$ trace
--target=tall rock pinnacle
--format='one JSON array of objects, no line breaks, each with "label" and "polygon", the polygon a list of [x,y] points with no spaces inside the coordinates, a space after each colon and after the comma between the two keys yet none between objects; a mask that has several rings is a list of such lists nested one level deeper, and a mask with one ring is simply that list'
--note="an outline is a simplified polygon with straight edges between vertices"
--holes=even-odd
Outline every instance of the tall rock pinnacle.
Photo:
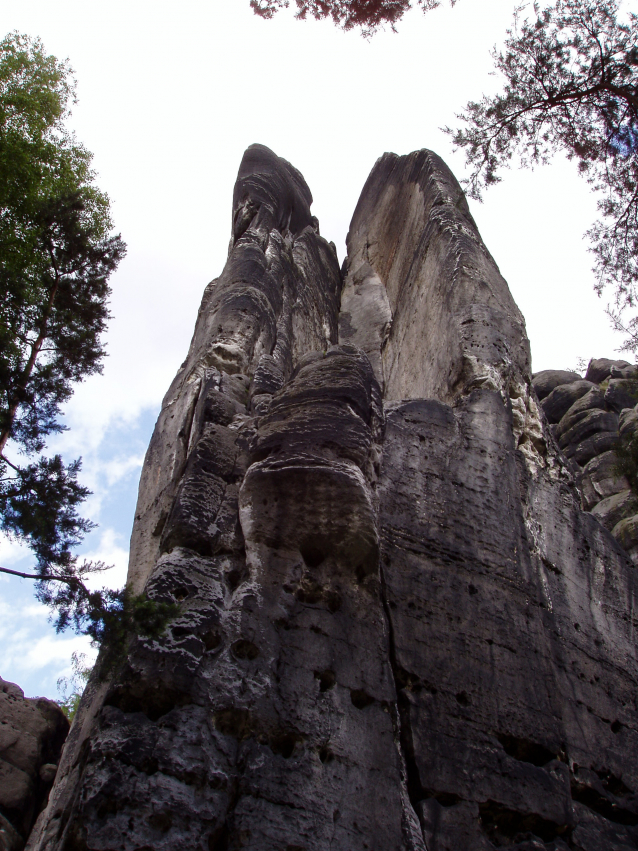
[{"label": "tall rock pinnacle", "polygon": [[598,851],[638,848],[638,737],[635,569],[624,551],[595,517],[582,511],[573,476],[534,393],[524,321],[479,234],[459,185],[445,164],[431,151],[384,155],[373,168],[352,219],[343,278],[334,247],[320,236],[309,189],[297,169],[256,144],[243,157],[234,194],[232,240],[225,270],[205,290],[189,353],[167,393],[145,461],[131,546],[129,585],[154,599],[179,602],[180,613],[159,641],[134,638],[121,669],[90,684],[68,741],[50,800],[29,841],[33,851],[191,851],[487,851],[496,848]]}]

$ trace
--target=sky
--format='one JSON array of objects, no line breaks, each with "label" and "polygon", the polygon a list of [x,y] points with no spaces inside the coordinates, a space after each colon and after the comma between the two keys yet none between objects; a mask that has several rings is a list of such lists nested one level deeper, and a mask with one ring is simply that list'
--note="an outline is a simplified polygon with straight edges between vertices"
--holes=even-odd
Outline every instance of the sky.
[{"label": "sky", "polygon": [[[108,353],[103,373],[80,384],[64,412],[68,432],[49,443],[49,451],[61,451],[67,461],[83,457],[81,481],[94,491],[82,512],[98,524],[83,543],[81,554],[115,565],[104,580],[114,588],[124,584],[141,464],[164,394],[187,351],[203,289],[223,268],[230,236],[232,189],[244,149],[253,142],[265,144],[299,168],[310,186],[322,234],[335,243],[342,260],[349,222],[364,183],[377,158],[388,150],[402,155],[427,146],[442,156],[460,180],[466,172],[463,154],[453,151],[450,137],[441,131],[470,100],[499,90],[489,51],[502,43],[519,0],[459,0],[427,14],[413,9],[396,27],[366,40],[356,32],[345,33],[328,22],[297,21],[289,9],[268,22],[252,14],[248,0],[112,0],[107,4],[75,0],[3,0],[0,9],[0,35],[14,30],[41,38],[48,52],[70,60],[79,86],[70,126],[93,155],[99,186],[109,194],[116,228],[128,245],[128,254],[112,279],[111,322],[106,338]],[[535,172],[510,169],[480,204],[470,201],[471,213],[526,319],[535,371],[548,368],[573,369],[591,357],[616,357],[622,339],[609,328],[604,299],[596,297],[584,233],[596,217],[596,201],[572,164],[560,156]],[[96,655],[87,639],[68,632],[56,636],[45,609],[34,600],[31,582],[0,575],[0,676],[21,685],[27,695],[59,696],[57,680],[71,674],[71,653],[85,653],[88,662]],[[27,572],[32,562],[27,550],[0,539],[0,565]]]}]

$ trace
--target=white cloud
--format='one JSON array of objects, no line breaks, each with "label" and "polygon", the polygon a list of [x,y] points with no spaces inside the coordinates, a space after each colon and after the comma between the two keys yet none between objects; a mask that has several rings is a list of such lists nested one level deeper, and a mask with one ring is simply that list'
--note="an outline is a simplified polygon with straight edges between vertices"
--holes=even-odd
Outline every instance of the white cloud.
[{"label": "white cloud", "polygon": [[97,652],[91,645],[90,639],[85,636],[74,636],[61,638],[55,641],[48,637],[43,637],[35,641],[23,656],[23,664],[26,670],[39,670],[54,665],[60,672],[58,676],[68,676],[71,670],[70,663],[72,652],[86,653],[92,661],[96,658]]},{"label": "white cloud", "polygon": [[128,457],[115,458],[101,464],[102,470],[108,485],[112,486],[118,482],[132,471],[141,470],[144,458],[142,455],[133,455]]},{"label": "white cloud", "polygon": [[[30,557],[30,550],[26,545],[18,541],[9,539],[6,535],[0,533],[0,566],[8,567],[12,567],[18,562]],[[9,577],[5,574],[0,574],[0,580],[5,581],[9,581]]]},{"label": "white cloud", "polygon": [[19,605],[0,597],[0,629],[1,663],[0,676],[21,686],[29,696],[44,695],[55,699],[57,695],[57,680],[72,673],[71,656],[74,652],[85,653],[89,662],[93,663],[97,654],[88,637],[70,634],[56,635],[48,621],[48,613],[45,608],[29,600],[29,588],[25,588],[22,599],[29,601]]},{"label": "white cloud", "polygon": [[99,561],[113,566],[111,570],[100,573],[94,575],[87,584],[92,588],[109,587],[114,589],[120,588],[125,584],[128,565],[128,550],[119,544],[121,537],[114,529],[104,529],[101,534],[100,541],[96,548],[82,555],[85,559],[95,561]]}]

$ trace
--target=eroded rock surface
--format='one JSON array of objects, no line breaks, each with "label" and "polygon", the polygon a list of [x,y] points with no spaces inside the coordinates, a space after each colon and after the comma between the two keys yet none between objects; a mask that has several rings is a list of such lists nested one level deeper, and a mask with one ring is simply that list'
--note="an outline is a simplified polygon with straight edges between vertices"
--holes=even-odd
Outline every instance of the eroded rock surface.
[{"label": "eroded rock surface", "polygon": [[45,698],[25,698],[21,687],[0,678],[0,851],[21,851],[37,816],[44,805],[55,776],[62,749],[69,727],[68,721],[57,704]]},{"label": "eroded rock surface", "polygon": [[31,836],[32,849],[183,849],[278,851],[487,851],[496,848],[592,851],[638,848],[635,568],[609,529],[625,523],[618,540],[631,538],[635,503],[615,477],[609,441],[638,420],[619,406],[635,376],[629,363],[593,362],[586,376],[558,371],[532,378],[524,321],[477,230],[457,181],[435,153],[385,154],[375,165],[353,216],[343,279],[333,246],[322,238],[310,213],[311,195],[299,172],[264,147],[252,145],[243,159],[234,196],[233,238],[223,274],[206,289],[189,353],[165,399],[143,470],[128,581],[152,597],[180,602],[181,612],[160,641],[133,640],[125,665],[107,680],[89,683],[48,807]]}]

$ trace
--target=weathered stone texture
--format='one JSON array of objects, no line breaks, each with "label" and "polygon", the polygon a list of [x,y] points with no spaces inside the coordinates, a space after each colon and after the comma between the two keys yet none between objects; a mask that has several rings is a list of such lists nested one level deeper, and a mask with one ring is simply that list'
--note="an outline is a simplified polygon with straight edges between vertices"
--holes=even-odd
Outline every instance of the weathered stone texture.
[{"label": "weathered stone texture", "polygon": [[68,721],[57,704],[45,698],[25,698],[22,690],[17,685],[0,679],[0,851],[21,851],[37,816],[44,805],[55,776],[61,752],[69,727]]},{"label": "weathered stone texture", "polygon": [[[383,372],[378,377],[384,386],[386,399],[400,399],[434,397],[444,401],[454,398],[461,386],[500,386],[510,372],[528,373],[530,358],[524,323],[504,280],[480,238],[460,186],[440,158],[426,150],[403,157],[386,153],[376,164],[364,188],[353,217],[348,238],[348,254],[340,339],[359,345],[369,354],[367,311],[372,300],[378,305],[378,326],[383,349]],[[374,298],[369,299],[359,280],[369,288],[376,282]],[[360,310],[365,321],[357,321]]]},{"label": "weathered stone texture", "polygon": [[523,319],[476,229],[460,187],[443,162],[429,151],[381,157],[372,171],[352,220],[343,282],[333,247],[320,237],[310,211],[311,195],[299,172],[261,146],[252,146],[243,159],[234,196],[233,234],[227,266],[205,292],[189,354],[166,397],[144,468],[131,552],[130,583],[155,598],[178,601],[182,609],[160,641],[133,640],[126,663],[107,682],[91,682],[69,739],[49,806],[32,835],[31,848],[93,851],[163,849],[291,851],[487,851],[504,846],[521,851],[615,851],[638,847],[635,569],[627,554],[638,540],[635,499],[614,468],[612,446],[621,429],[636,428],[635,413],[617,409],[636,373],[627,362],[592,361],[586,377],[559,370],[532,376]]}]

